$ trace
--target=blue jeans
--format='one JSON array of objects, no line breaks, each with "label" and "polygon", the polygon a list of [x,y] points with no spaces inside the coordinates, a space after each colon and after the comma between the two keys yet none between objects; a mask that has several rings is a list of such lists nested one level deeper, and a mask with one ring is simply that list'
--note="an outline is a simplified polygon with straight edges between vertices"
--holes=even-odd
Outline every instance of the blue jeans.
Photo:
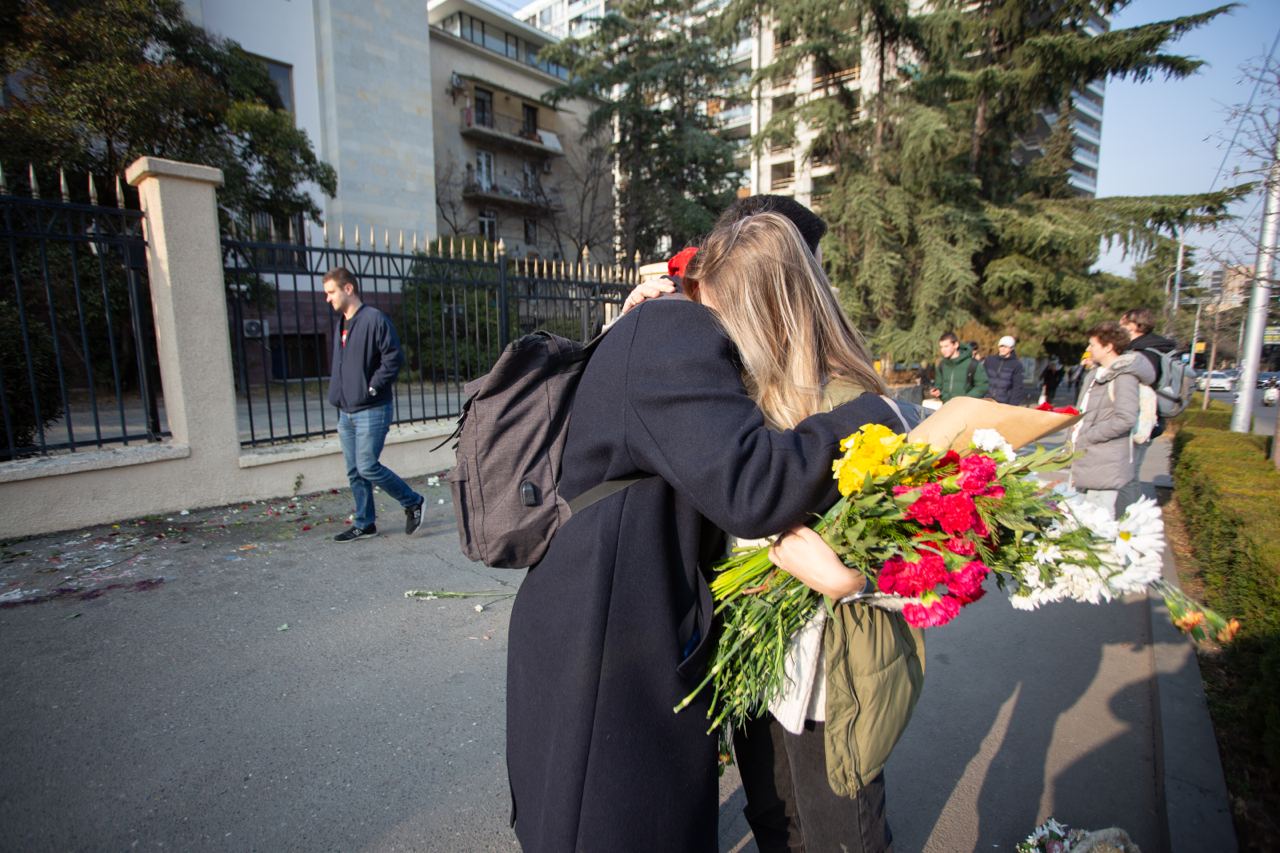
[{"label": "blue jeans", "polygon": [[379,459],[392,417],[392,404],[351,413],[339,411],[338,433],[355,502],[354,526],[366,529],[374,524],[376,512],[373,497],[373,486],[376,485],[406,508],[422,502],[423,498],[390,469],[380,463]]}]

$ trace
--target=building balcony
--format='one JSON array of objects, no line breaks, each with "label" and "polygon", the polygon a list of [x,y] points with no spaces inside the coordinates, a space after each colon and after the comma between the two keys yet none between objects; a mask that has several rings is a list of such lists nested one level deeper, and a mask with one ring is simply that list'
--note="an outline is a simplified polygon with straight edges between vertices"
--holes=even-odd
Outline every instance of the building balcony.
[{"label": "building balcony", "polygon": [[518,119],[491,113],[478,113],[473,107],[464,107],[461,112],[461,132],[464,137],[501,146],[522,153],[539,155],[544,157],[563,156],[564,150],[557,135],[548,130],[526,125]]},{"label": "building balcony", "polygon": [[846,86],[856,85],[860,79],[860,67],[856,66],[827,74],[815,75],[813,79],[813,91]]},{"label": "building balcony", "polygon": [[463,184],[462,197],[469,202],[484,206],[496,206],[519,211],[527,215],[546,215],[556,211],[554,203],[540,186],[531,189],[510,185],[505,185],[495,182],[486,184],[472,178]]}]

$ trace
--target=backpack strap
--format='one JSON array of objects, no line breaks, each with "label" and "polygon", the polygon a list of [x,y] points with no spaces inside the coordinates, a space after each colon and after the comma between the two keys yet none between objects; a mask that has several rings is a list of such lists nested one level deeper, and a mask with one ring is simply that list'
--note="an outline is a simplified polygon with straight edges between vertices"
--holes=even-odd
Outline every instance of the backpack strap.
[{"label": "backpack strap", "polygon": [[568,502],[571,513],[575,515],[598,502],[628,487],[639,480],[647,479],[653,475],[637,474],[631,476],[605,481],[589,489]]}]

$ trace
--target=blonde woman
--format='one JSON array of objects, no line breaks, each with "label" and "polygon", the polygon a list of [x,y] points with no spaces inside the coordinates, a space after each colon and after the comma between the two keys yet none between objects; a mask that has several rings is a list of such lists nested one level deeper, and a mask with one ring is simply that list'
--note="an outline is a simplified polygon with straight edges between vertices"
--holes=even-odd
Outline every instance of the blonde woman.
[{"label": "blonde woman", "polygon": [[[558,531],[544,559],[525,577],[513,608],[509,637],[507,755],[516,833],[525,850],[712,851],[717,847],[718,789],[716,739],[706,734],[707,696],[679,715],[671,708],[700,681],[715,640],[711,599],[703,571],[725,553],[724,531],[743,537],[762,537],[804,522],[838,498],[830,472],[840,439],[868,422],[894,424],[894,410],[876,393],[867,393],[827,412],[822,402],[824,381],[835,366],[878,389],[877,380],[834,319],[822,332],[809,308],[786,309],[788,281],[816,288],[822,280],[794,229],[783,231],[778,217],[770,216],[709,238],[703,251],[716,263],[699,294],[705,305],[684,298],[652,300],[624,316],[597,347],[578,388],[563,457],[561,492],[569,500],[608,480],[640,478],[574,516]],[[789,342],[822,353],[823,370],[775,357]],[[860,588],[861,581],[843,569],[831,576],[833,596]],[[747,288],[726,280],[751,266],[770,270]],[[761,331],[773,339],[756,347]],[[737,338],[747,328],[753,341]]]},{"label": "blonde woman", "polygon": [[[923,649],[920,634],[910,630],[899,616],[852,602],[865,585],[863,575],[842,565],[834,553],[806,526],[786,532],[773,547],[774,562],[838,605],[831,621],[821,606],[790,646],[785,693],[770,705],[770,712],[735,736],[735,752],[747,792],[747,816],[759,846],[763,851],[788,849],[882,851],[892,845],[884,808],[883,764],[909,716],[923,678]],[[767,212],[744,219],[709,236],[690,266],[684,286],[691,296],[712,308],[741,355],[744,383],[774,429],[787,429],[809,416],[865,394],[884,395],[885,385],[872,367],[859,334],[841,312],[825,274],[789,219]],[[828,731],[829,716],[839,723]]]}]

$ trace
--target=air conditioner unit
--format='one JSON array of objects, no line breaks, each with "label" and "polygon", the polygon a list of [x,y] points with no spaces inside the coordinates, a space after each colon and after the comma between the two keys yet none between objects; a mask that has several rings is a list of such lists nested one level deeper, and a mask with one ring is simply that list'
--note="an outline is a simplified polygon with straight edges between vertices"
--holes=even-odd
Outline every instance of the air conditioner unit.
[{"label": "air conditioner unit", "polygon": [[243,319],[242,324],[243,337],[246,339],[261,339],[269,336],[269,326],[267,320],[257,319]]},{"label": "air conditioner unit", "polygon": [[450,79],[450,88],[454,90],[460,90],[463,85],[461,77],[457,72],[452,72]]},{"label": "air conditioner unit", "polygon": [[544,174],[552,174],[552,164],[550,160],[544,160],[542,166],[542,170]]}]

